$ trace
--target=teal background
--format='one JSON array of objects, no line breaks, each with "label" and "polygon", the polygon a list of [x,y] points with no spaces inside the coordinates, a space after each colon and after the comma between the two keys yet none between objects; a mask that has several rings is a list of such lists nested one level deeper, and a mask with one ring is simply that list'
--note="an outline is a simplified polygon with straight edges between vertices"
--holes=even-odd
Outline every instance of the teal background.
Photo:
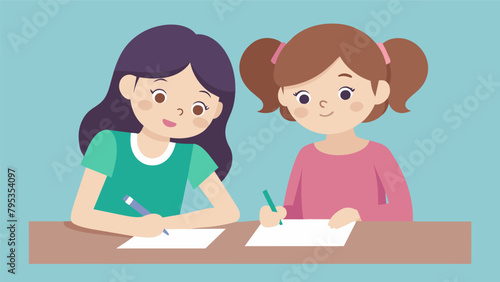
[{"label": "teal background", "polygon": [[[425,85],[408,103],[410,113],[398,114],[390,110],[381,118],[357,129],[358,136],[386,144],[402,166],[418,149],[415,142],[430,138],[433,130],[441,128],[448,137],[413,170],[403,169],[410,188],[416,221],[472,221],[472,265],[314,265],[306,280],[352,281],[498,281],[498,207],[499,185],[498,112],[500,86],[495,86],[490,97],[481,101],[458,126],[442,117],[456,105],[469,101],[480,81],[479,77],[500,81],[499,3],[474,1],[400,2],[402,10],[376,33],[365,28],[376,22],[374,14],[387,9],[388,1],[199,1],[73,1],[59,5],[59,11],[16,53],[7,36],[11,33],[21,34],[23,16],[29,19],[42,10],[37,1],[1,1],[0,6],[0,64],[1,186],[0,273],[3,281],[131,281],[227,280],[231,281],[282,280],[284,273],[295,265],[29,265],[28,260],[28,221],[68,221],[83,170],[78,161],[77,133],[82,117],[106,95],[114,66],[121,51],[132,38],[146,29],[162,24],[180,24],[212,37],[224,47],[233,63],[237,81],[237,97],[228,128],[228,138],[238,166],[224,183],[242,212],[240,221],[257,220],[260,207],[266,203],[261,191],[267,188],[277,204],[282,204],[291,167],[300,147],[324,138],[294,123],[284,122],[283,130],[273,131],[272,140],[256,151],[253,159],[248,150],[248,138],[266,136],[278,115],[257,113],[262,103],[243,86],[238,70],[240,56],[251,42],[266,36],[286,42],[298,32],[313,25],[333,22],[351,25],[367,32],[377,43],[396,37],[404,37],[416,42],[426,53],[429,63],[429,74]],[[16,276],[6,273],[6,167],[18,169],[18,266]],[[186,194],[186,210],[202,208],[209,204],[197,191]],[[59,179],[53,169],[55,163],[67,165],[70,170]],[[219,16],[213,4],[223,3],[233,8]],[[122,271],[130,276],[123,280]]]}]

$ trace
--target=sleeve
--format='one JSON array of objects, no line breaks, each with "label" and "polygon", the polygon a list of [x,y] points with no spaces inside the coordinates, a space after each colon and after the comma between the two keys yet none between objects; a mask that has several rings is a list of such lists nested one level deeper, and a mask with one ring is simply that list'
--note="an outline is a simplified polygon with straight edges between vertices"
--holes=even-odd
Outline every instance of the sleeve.
[{"label": "sleeve", "polygon": [[208,153],[201,147],[198,145],[194,144],[192,151],[191,158],[188,175],[188,179],[190,183],[193,188],[197,188],[206,179],[214,172],[215,172],[218,167],[216,163],[212,159]]},{"label": "sleeve", "polygon": [[301,150],[298,155],[294,163],[289,180],[285,197],[284,207],[287,211],[286,219],[302,219],[303,217],[302,211],[301,194],[301,181],[303,162],[303,150]]},{"label": "sleeve", "polygon": [[[412,204],[408,186],[401,170],[397,162],[389,150],[384,146],[383,146],[375,164],[375,170],[377,175],[380,199],[379,203],[369,208],[364,208],[359,212],[360,216],[363,221],[412,221],[413,219]],[[385,202],[385,196],[387,196],[388,203]]]},{"label": "sleeve", "polygon": [[96,134],[89,145],[81,163],[81,165],[88,168],[103,174],[107,176],[112,176],[115,166],[117,152],[117,148],[115,136],[110,130],[104,130]]}]

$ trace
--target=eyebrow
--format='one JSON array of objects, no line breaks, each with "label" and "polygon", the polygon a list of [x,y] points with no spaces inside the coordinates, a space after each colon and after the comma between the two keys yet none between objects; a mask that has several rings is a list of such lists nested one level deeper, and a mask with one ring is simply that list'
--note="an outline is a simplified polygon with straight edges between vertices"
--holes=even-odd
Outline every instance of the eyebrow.
[{"label": "eyebrow", "polygon": [[338,75],[338,77],[342,77],[343,76],[351,78],[353,77],[349,74],[345,73],[342,73]]},{"label": "eyebrow", "polygon": [[161,78],[157,79],[153,82],[161,81],[163,81],[167,82],[165,79]]},{"label": "eyebrow", "polygon": [[207,91],[201,90],[198,92],[206,93],[210,98],[211,96]]}]

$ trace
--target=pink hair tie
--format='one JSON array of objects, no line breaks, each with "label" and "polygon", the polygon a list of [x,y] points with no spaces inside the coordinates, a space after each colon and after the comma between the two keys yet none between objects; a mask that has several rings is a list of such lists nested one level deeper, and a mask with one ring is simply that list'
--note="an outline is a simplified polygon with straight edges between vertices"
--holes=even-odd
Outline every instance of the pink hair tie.
[{"label": "pink hair tie", "polygon": [[281,42],[279,46],[275,52],[272,58],[271,57],[271,62],[274,64],[276,64],[277,59],[282,50],[286,44],[285,42]]},{"label": "pink hair tie", "polygon": [[388,64],[392,61],[391,60],[387,51],[384,45],[382,44],[384,43],[377,43],[377,44],[383,55],[385,60],[385,63]]}]

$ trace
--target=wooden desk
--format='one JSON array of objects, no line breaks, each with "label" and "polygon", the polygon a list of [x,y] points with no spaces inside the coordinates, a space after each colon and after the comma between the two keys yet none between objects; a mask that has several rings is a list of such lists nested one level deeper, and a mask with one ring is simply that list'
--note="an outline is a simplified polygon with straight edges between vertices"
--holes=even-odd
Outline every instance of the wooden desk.
[{"label": "wooden desk", "polygon": [[349,239],[344,247],[244,247],[259,224],[256,220],[247,222],[239,222],[223,226],[226,230],[206,249],[191,249],[171,250],[161,249],[146,250],[136,249],[115,249],[130,238],[126,236],[83,229],[68,222],[29,222],[29,264],[167,264],[171,263],[180,264],[285,264],[318,263],[330,264],[335,263],[356,263],[441,264],[471,264],[471,222],[360,222],[356,224]]}]

